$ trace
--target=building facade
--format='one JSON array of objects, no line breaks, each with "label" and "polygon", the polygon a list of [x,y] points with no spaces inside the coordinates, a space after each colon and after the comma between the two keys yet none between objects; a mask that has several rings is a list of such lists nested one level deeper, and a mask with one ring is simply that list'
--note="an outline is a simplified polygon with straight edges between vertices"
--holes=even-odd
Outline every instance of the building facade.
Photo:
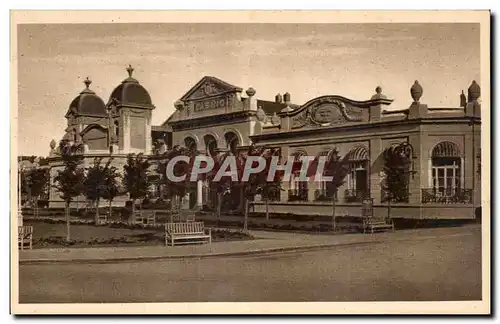
[{"label": "building facade", "polygon": [[[407,197],[391,203],[391,217],[414,218],[474,218],[476,211],[481,204],[481,160],[481,118],[480,87],[474,80],[468,89],[468,95],[462,94],[457,99],[457,107],[441,108],[428,107],[422,100],[423,88],[416,80],[411,89],[407,107],[389,109],[393,101],[384,95],[379,86],[369,100],[355,100],[336,95],[326,95],[314,98],[303,104],[292,103],[290,93],[277,94],[273,101],[258,99],[256,90],[252,88],[244,89],[211,76],[204,77],[175,102],[175,112],[161,125],[151,126],[152,113],[155,108],[148,93],[132,75],[133,69],[128,67],[129,76],[112,93],[107,104],[89,89],[90,82],[86,80],[86,88],[71,104],[66,117],[68,121],[65,138],[84,143],[88,164],[97,156],[112,157],[117,165],[123,165],[128,153],[143,153],[155,160],[171,146],[181,145],[210,155],[230,151],[236,154],[246,151],[250,144],[279,147],[283,156],[324,156],[334,149],[348,161],[350,168],[343,184],[335,195],[337,215],[360,215],[363,199],[373,198],[374,212],[383,215],[387,214],[387,200],[381,186],[385,178],[384,167],[388,152],[406,153],[411,163],[407,171]],[[308,182],[291,181],[283,183],[284,190],[268,206],[270,212],[283,214],[332,215],[331,194],[326,183],[311,178]],[[210,204],[211,196],[207,185],[199,182],[190,194],[191,208],[200,208]],[[51,144],[51,171],[54,175],[61,166],[54,140]],[[264,203],[257,199],[252,205],[256,212],[264,211]],[[57,193],[51,191],[51,201],[56,202]]]},{"label": "building facade", "polygon": [[[192,146],[211,154],[219,151],[245,149],[250,144],[279,147],[283,156],[322,156],[335,149],[350,162],[350,172],[336,194],[336,215],[359,215],[364,198],[372,198],[375,214],[387,215],[387,197],[383,190],[385,155],[393,149],[402,148],[412,162],[408,170],[408,193],[406,198],[391,203],[391,217],[432,219],[437,218],[474,218],[481,203],[480,161],[481,131],[480,87],[475,81],[470,85],[467,96],[462,93],[457,99],[457,107],[443,108],[431,108],[421,101],[424,88],[416,81],[409,91],[411,96],[408,107],[388,110],[393,101],[387,98],[378,86],[370,100],[358,101],[335,95],[327,95],[312,99],[301,105],[293,104],[289,93],[277,94],[274,101],[258,100],[255,89],[242,89],[213,77],[204,77],[176,103],[176,111],[165,124],[172,129],[172,144]],[[327,184],[312,177],[308,182],[296,181],[284,182],[280,197],[271,202],[268,207],[270,212],[283,214],[290,213],[309,215],[331,215],[332,204]],[[254,201],[254,211],[264,212],[264,202]]]}]

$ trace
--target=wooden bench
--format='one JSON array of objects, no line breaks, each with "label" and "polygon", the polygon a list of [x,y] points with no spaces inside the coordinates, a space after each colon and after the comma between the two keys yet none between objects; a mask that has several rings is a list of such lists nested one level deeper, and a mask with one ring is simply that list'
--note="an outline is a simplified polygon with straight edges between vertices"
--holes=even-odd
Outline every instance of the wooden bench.
[{"label": "wooden bench", "polygon": [[30,250],[32,249],[33,231],[33,227],[31,226],[18,226],[18,245],[20,246],[21,250],[24,250],[25,245],[28,244]]},{"label": "wooden bench", "polygon": [[102,215],[100,212],[98,219],[99,224],[104,223],[108,222],[107,221],[108,215],[107,211],[106,213],[102,213]]},{"label": "wooden bench", "polygon": [[153,225],[153,227],[156,223],[156,212],[154,211],[147,211],[143,210],[135,213],[135,222],[136,224],[149,225]]},{"label": "wooden bench", "polygon": [[165,223],[165,242],[166,246],[177,244],[202,243],[206,242],[211,243],[211,229],[205,228],[203,222],[185,222],[181,223]]},{"label": "wooden bench", "polygon": [[392,220],[387,220],[386,218],[380,217],[376,217],[370,216],[372,217],[365,217],[363,222],[364,232],[365,233],[369,232],[373,234],[376,231],[389,230],[394,231],[394,224]]}]

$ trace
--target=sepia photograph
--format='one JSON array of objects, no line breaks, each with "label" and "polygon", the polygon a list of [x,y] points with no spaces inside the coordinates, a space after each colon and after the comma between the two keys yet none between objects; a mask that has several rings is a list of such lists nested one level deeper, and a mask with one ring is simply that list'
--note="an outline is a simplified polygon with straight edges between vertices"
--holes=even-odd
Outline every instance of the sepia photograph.
[{"label": "sepia photograph", "polygon": [[53,11],[11,11],[11,314],[480,314],[490,313],[490,11],[295,12]]}]

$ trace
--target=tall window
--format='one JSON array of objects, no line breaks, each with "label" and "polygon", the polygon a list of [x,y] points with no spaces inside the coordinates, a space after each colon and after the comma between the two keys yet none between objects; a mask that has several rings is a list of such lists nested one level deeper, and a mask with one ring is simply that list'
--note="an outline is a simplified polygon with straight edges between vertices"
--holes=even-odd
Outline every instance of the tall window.
[{"label": "tall window", "polygon": [[301,157],[308,155],[304,152],[299,152],[294,154],[294,165],[292,169],[291,179],[290,180],[289,201],[299,200],[302,201],[308,201],[308,184],[307,180],[303,180],[300,178],[300,174],[302,166]]},{"label": "tall window", "polygon": [[[331,181],[326,181],[324,173],[318,176],[319,180],[316,185],[315,196],[315,201],[330,201],[334,193],[333,186]],[[318,164],[320,159],[325,159],[325,168],[326,168],[327,159],[330,151],[326,150],[328,151],[323,151],[317,156]],[[335,192],[335,199],[337,199],[337,196]],[[325,172],[324,168],[323,172]]]},{"label": "tall window", "polygon": [[361,202],[363,198],[369,197],[368,178],[369,177],[368,170],[368,165],[369,161],[367,149],[364,147],[360,146],[355,148],[348,153],[349,165],[349,172],[346,179],[347,185],[347,189],[345,193],[346,201],[350,201]]},{"label": "tall window", "polygon": [[77,132],[76,128],[73,128],[73,141],[76,142],[77,140]]},{"label": "tall window", "polygon": [[115,121],[114,124],[115,130],[115,134],[116,138],[119,138],[119,121]]},{"label": "tall window", "polygon": [[462,186],[461,180],[462,176],[462,169],[460,153],[457,145],[451,142],[442,142],[435,146],[432,152],[432,173],[431,175],[433,192],[437,195],[442,196],[453,196],[457,194]]}]

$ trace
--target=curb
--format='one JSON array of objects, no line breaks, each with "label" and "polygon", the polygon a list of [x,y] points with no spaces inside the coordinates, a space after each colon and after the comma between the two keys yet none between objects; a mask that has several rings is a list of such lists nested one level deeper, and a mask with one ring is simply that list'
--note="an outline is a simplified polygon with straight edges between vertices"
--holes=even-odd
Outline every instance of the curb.
[{"label": "curb", "polygon": [[318,250],[336,247],[355,246],[360,246],[370,244],[379,244],[389,242],[398,242],[411,240],[416,241],[420,241],[435,238],[440,238],[462,236],[467,236],[472,234],[467,232],[465,233],[458,233],[437,237],[439,236],[404,237],[393,240],[386,240],[382,239],[376,240],[369,240],[358,242],[334,243],[319,244],[303,246],[296,246],[276,248],[267,248],[236,252],[218,252],[204,254],[182,255],[150,256],[145,256],[117,258],[111,258],[105,259],[101,258],[87,259],[37,259],[19,260],[18,265],[32,265],[55,264],[105,264],[127,262],[144,262],[151,261],[174,260],[199,259],[205,259],[221,257],[235,257],[255,255],[262,255],[283,252],[300,252],[314,250]]},{"label": "curb", "polygon": [[217,253],[182,255],[156,256],[115,258],[107,259],[41,259],[19,260],[19,265],[32,265],[55,264],[103,264],[127,262],[144,262],[151,261],[174,260],[197,259],[205,259],[221,257],[234,257],[254,255],[262,255],[281,252],[299,252],[313,250],[318,250],[335,247],[349,246],[384,243],[383,239],[378,241],[371,241],[355,242],[336,244],[321,244],[306,246],[300,246],[262,249],[237,252]]}]

